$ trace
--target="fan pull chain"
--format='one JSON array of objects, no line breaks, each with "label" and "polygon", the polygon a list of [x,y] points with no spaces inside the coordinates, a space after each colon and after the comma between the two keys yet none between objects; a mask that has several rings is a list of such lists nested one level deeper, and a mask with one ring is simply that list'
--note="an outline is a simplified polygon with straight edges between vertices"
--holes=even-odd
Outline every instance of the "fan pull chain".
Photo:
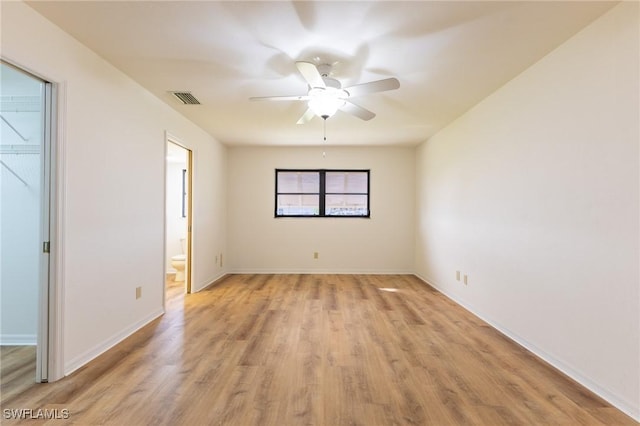
[{"label": "fan pull chain", "polygon": [[324,118],[323,123],[323,130],[324,142],[326,142],[326,118]]},{"label": "fan pull chain", "polygon": [[[327,141],[326,134],[326,119],[327,118],[323,117],[323,140],[326,145],[326,139]],[[323,158],[327,157],[326,156],[326,151],[323,150]]]}]

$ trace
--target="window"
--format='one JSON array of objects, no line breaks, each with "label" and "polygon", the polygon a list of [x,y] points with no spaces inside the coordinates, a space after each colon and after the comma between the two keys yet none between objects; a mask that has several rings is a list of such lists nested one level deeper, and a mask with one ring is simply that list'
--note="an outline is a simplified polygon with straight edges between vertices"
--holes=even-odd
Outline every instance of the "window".
[{"label": "window", "polygon": [[276,169],[275,182],[275,217],[370,217],[369,200],[369,170],[302,170]]}]

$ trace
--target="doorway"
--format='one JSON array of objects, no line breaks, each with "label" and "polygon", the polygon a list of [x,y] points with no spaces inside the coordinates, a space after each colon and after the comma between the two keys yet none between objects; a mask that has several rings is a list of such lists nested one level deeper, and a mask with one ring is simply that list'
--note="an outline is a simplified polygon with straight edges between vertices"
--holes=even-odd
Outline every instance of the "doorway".
[{"label": "doorway", "polygon": [[[1,137],[0,152],[0,294],[0,346],[2,350],[2,383],[12,389],[35,382],[47,382],[49,378],[49,323],[50,255],[51,247],[50,230],[52,159],[54,88],[52,84],[1,60],[0,65],[0,132]],[[9,386],[5,378],[16,381]]]},{"label": "doorway", "polygon": [[165,197],[166,206],[165,217],[165,245],[166,285],[174,288],[179,286],[186,293],[191,293],[192,261],[192,240],[191,236],[192,216],[192,172],[193,156],[192,151],[179,144],[174,138],[167,138]]}]

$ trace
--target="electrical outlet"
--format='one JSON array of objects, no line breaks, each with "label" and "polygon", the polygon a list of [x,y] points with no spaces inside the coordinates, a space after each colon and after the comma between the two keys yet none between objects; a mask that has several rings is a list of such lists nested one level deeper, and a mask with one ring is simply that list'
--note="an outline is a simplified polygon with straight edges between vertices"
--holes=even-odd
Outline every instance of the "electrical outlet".
[{"label": "electrical outlet", "polygon": [[463,278],[463,281],[466,286],[468,283],[468,277],[466,273]]},{"label": "electrical outlet", "polygon": [[460,271],[456,271],[456,280],[459,281],[460,281]]},{"label": "electrical outlet", "polygon": [[313,257],[314,259],[318,259],[319,258],[319,254],[318,252],[314,252]]},{"label": "electrical outlet", "polygon": [[223,255],[221,252],[220,257],[220,267],[223,267]]},{"label": "electrical outlet", "polygon": [[140,287],[136,287],[136,299],[140,299],[142,296],[142,288]]}]

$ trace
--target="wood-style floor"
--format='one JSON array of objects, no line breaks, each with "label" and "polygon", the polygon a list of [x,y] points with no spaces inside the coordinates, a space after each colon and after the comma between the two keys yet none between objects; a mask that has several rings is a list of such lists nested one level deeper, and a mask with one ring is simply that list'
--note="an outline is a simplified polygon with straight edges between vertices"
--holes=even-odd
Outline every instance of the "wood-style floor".
[{"label": "wood-style floor", "polygon": [[69,409],[69,420],[32,420],[31,424],[124,425],[455,425],[632,425],[637,423],[594,394],[564,376],[413,276],[329,275],[232,275],[198,294],[183,296],[181,287],[170,287],[166,314],[70,376],[56,383],[33,385],[21,393],[2,398],[2,408]]},{"label": "wood-style floor", "polygon": [[9,399],[29,388],[36,381],[36,346],[0,346],[0,400]]}]

